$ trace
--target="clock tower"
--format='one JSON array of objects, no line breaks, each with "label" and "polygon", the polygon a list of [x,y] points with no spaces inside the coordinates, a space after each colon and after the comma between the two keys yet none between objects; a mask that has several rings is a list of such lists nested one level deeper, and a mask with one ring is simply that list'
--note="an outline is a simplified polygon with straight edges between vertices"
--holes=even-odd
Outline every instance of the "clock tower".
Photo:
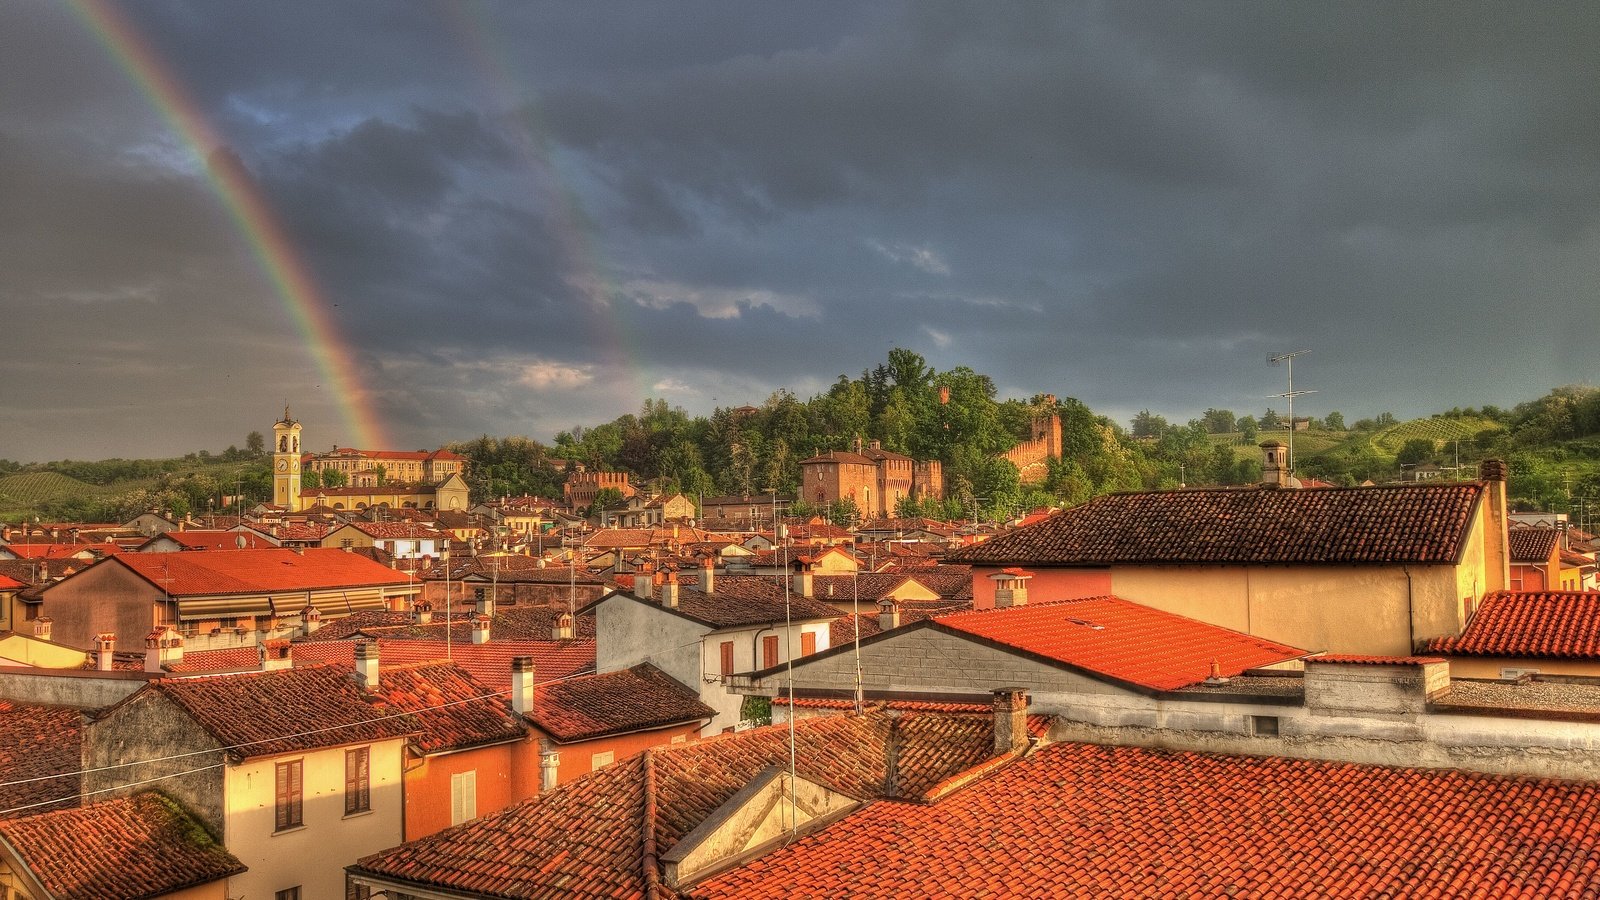
[{"label": "clock tower", "polygon": [[291,418],[287,405],[283,418],[274,424],[273,483],[273,503],[295,513],[301,509],[301,453],[300,442],[301,424]]}]

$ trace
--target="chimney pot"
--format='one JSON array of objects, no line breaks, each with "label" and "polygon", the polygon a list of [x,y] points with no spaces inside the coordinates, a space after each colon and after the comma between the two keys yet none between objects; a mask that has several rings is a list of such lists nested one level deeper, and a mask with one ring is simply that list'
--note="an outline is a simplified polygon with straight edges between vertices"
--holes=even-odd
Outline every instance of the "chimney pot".
[{"label": "chimney pot", "polygon": [[308,605],[301,611],[302,628],[305,635],[309,635],[313,634],[321,627],[320,618],[320,611],[314,606]]},{"label": "chimney pot", "polygon": [[562,613],[557,616],[552,635],[554,640],[571,640],[574,636],[574,628],[572,615],[568,613]]},{"label": "chimney pot", "polygon": [[661,602],[664,607],[676,609],[678,605],[679,587],[676,572],[668,572],[662,585],[660,591]]},{"label": "chimney pot", "polygon": [[355,669],[358,682],[363,689],[374,692],[378,689],[380,675],[379,656],[379,645],[372,641],[362,641],[357,643],[354,649]]},{"label": "chimney pot", "polygon": [[512,678],[511,704],[514,712],[522,716],[532,716],[534,704],[534,689],[536,672],[534,658],[530,656],[514,657],[511,664]]},{"label": "chimney pot", "polygon": [[286,639],[274,639],[261,642],[259,646],[262,671],[274,671],[292,668],[292,646],[290,641]]},{"label": "chimney pot", "polygon": [[473,616],[471,638],[473,644],[483,644],[489,642],[491,629],[491,618],[486,615],[478,614]]},{"label": "chimney pot", "polygon": [[1029,742],[1027,723],[1028,694],[1025,688],[1017,687],[998,688],[993,692],[994,736],[994,750],[997,755],[1025,748]]},{"label": "chimney pot", "polygon": [[41,640],[48,641],[52,639],[52,633],[53,619],[46,616],[34,620],[33,627],[33,636]]},{"label": "chimney pot", "polygon": [[886,598],[879,602],[879,626],[881,631],[887,631],[900,627],[900,610],[899,605],[893,598]]},{"label": "chimney pot", "polygon": [[96,668],[100,671],[109,671],[113,669],[114,651],[116,638],[114,633],[102,633],[97,636],[96,643]]}]

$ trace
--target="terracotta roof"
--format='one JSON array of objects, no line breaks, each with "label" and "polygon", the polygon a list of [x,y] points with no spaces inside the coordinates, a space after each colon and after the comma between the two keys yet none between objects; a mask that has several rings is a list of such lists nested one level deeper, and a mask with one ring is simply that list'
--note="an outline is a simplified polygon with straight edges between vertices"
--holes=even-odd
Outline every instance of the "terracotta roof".
[{"label": "terracotta roof", "polygon": [[1306,651],[1113,597],[1096,597],[999,609],[987,609],[939,616],[930,623],[943,630],[969,635],[1122,682],[1158,691],[1174,690],[1204,681],[1211,674],[1214,661],[1223,676],[1236,676],[1246,670],[1303,657]]},{"label": "terracotta roof", "polygon": [[1098,566],[1121,564],[1441,564],[1454,562],[1460,556],[1485,486],[1478,483],[1322,489],[1210,489],[1112,494],[1059,513],[1039,523],[951,553],[948,561],[981,565]]},{"label": "terracotta roof", "polygon": [[562,678],[593,671],[595,663],[595,642],[591,640],[555,641],[492,641],[486,644],[456,643],[447,650],[446,644],[440,641],[380,640],[380,660],[396,665],[449,660],[469,673],[474,679],[497,690],[508,690],[511,682],[511,660],[521,656],[534,657],[537,676],[540,681]]},{"label": "terracotta roof", "polygon": [[144,542],[143,546],[155,543],[165,538],[185,549],[193,550],[202,549],[231,550],[238,549],[237,541],[242,537],[249,543],[251,537],[242,533],[224,530],[199,530],[179,531],[175,530],[156,535]]},{"label": "terracotta roof", "polygon": [[863,603],[875,603],[910,580],[947,600],[971,600],[971,571],[966,567],[941,567],[925,569],[898,568],[883,572],[865,572],[837,575],[813,575],[813,592],[816,598],[833,602],[850,601],[858,595]]},{"label": "terracotta roof", "polygon": [[4,574],[0,574],[0,591],[4,591],[21,589],[29,586],[23,582],[10,577]]},{"label": "terracotta roof", "polygon": [[1305,663],[1315,663],[1353,665],[1397,665],[1416,666],[1446,662],[1444,658],[1428,656],[1391,656],[1336,654],[1323,654],[1306,658]]},{"label": "terracotta roof", "polygon": [[423,752],[429,754],[458,750],[522,738],[527,733],[521,722],[510,710],[505,697],[475,680],[458,666],[447,664],[427,664],[383,668],[380,648],[380,671],[378,696],[384,709],[414,713],[411,717],[421,732],[412,742]]},{"label": "terracotta roof", "polygon": [[143,900],[244,873],[247,868],[172,800],[151,792],[0,823],[0,837],[16,851],[53,900]]},{"label": "terracotta roof", "polygon": [[349,526],[375,539],[418,539],[441,540],[447,539],[448,535],[428,525],[414,522],[396,522],[390,521],[376,522],[354,521]]},{"label": "terracotta roof", "polygon": [[[0,811],[31,807],[13,814],[31,815],[45,810],[77,805],[80,786],[82,714],[77,709],[0,700]],[[63,798],[71,798],[49,806],[32,805]]]},{"label": "terracotta roof", "polygon": [[107,543],[13,543],[0,545],[0,548],[10,552],[19,559],[60,559],[76,557],[80,554],[89,554],[93,557],[114,556],[123,552],[119,544]]},{"label": "terracotta roof", "polygon": [[564,743],[712,718],[717,711],[700,702],[696,693],[650,664],[641,664],[628,669],[549,683],[536,690],[532,722],[558,741]]},{"label": "terracotta roof", "polygon": [[[882,633],[879,611],[839,617],[830,623],[829,647],[855,641],[859,628],[859,636],[863,639]],[[969,611],[973,608],[970,601],[939,601],[904,601],[899,603],[900,625],[904,627],[919,621],[954,612]],[[863,609],[869,608],[863,603]]]},{"label": "terracotta roof", "polygon": [[350,669],[338,666],[313,666],[266,672],[172,679],[155,682],[143,689],[159,692],[186,711],[213,738],[239,758],[248,759],[402,737],[415,729],[410,724],[397,719],[379,720],[382,714],[365,701],[352,679]]},{"label": "terracotta roof", "polygon": [[362,556],[337,549],[310,549],[300,552],[279,547],[228,552],[125,554],[103,561],[98,565],[122,565],[173,596],[182,596],[281,592],[407,584],[407,577]]},{"label": "terracotta roof", "polygon": [[[258,645],[236,647],[187,651],[181,660],[166,665],[166,670],[176,674],[243,672],[260,670],[261,652]],[[297,643],[292,646],[291,661],[298,666],[325,665],[331,663],[351,666],[353,658],[353,644],[348,646],[330,643]]]},{"label": "terracotta roof", "polygon": [[641,548],[650,546],[652,542],[653,529],[602,529],[597,531],[584,542],[584,546],[589,550]]},{"label": "terracotta roof", "polygon": [[[500,812],[357,861],[351,870],[432,887],[496,898],[673,896],[655,885],[660,876],[656,860],[772,764],[788,763],[788,729],[779,725],[686,744],[654,747]],[[937,783],[988,757],[994,738],[988,718],[906,714],[895,721],[882,713],[868,716],[824,716],[799,721],[794,728],[797,773],[848,796],[865,800],[884,796],[889,785],[888,750],[894,728],[899,762],[895,784],[918,786]]]},{"label": "terracotta roof", "polygon": [[[706,594],[687,585],[679,584],[677,609],[669,611],[716,629],[782,622],[787,614],[794,622],[837,618],[838,612],[827,604],[791,592],[787,594],[769,578],[718,576],[715,580],[712,594]],[[660,607],[659,590],[651,600],[640,599],[630,591],[616,591],[612,593]]]},{"label": "terracotta roof", "polygon": [[1427,646],[1428,652],[1456,656],[1506,656],[1563,659],[1600,659],[1600,592],[1524,592],[1502,591],[1486,594],[1468,625],[1458,637],[1434,638]]},{"label": "terracotta roof", "polygon": [[1590,827],[1600,785],[1261,757],[1236,757],[1059,742],[985,779],[980,789],[962,790],[931,806],[875,803],[784,849],[693,887],[691,896],[710,898],[974,896],[1277,897],[1578,897],[1600,890],[1600,836]]},{"label": "terracotta roof", "polygon": [[1508,539],[1511,561],[1515,563],[1547,563],[1556,552],[1562,532],[1556,528],[1534,527],[1513,527],[1508,532]]},{"label": "terracotta roof", "polygon": [[[444,642],[448,632],[451,642],[470,643],[473,627],[470,613],[462,612],[462,603],[448,621],[442,609],[434,611],[432,621],[427,624],[415,623],[410,613],[381,610],[361,611],[324,625],[312,635],[299,639],[298,643],[313,643],[349,639],[357,634],[375,638]],[[497,605],[490,627],[491,642],[520,641],[554,641],[553,630],[560,613],[547,607]],[[595,635],[594,616],[574,616],[575,639],[592,640]]]}]

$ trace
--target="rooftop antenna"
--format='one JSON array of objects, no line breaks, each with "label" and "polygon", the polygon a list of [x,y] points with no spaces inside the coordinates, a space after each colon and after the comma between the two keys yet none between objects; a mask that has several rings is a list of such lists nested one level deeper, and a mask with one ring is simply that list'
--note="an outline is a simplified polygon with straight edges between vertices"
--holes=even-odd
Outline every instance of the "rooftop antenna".
[{"label": "rooftop antenna", "polygon": [[797,711],[795,705],[795,693],[793,673],[794,644],[789,583],[787,540],[778,518],[777,487],[767,488],[772,497],[772,518],[774,529],[774,542],[780,542],[780,580],[783,590],[785,610],[785,648],[788,689],[788,730],[790,766],[789,795],[789,828],[792,837],[798,832],[796,792],[796,745],[795,722]]},{"label": "rooftop antenna", "polygon": [[1295,397],[1316,392],[1315,390],[1295,390],[1293,385],[1292,364],[1293,358],[1310,352],[1309,348],[1273,355],[1268,358],[1269,364],[1275,366],[1282,362],[1286,364],[1288,379],[1288,390],[1284,393],[1271,396],[1278,398],[1286,399],[1288,403],[1289,422],[1288,435],[1288,471],[1291,476],[1295,468],[1293,443],[1295,427],[1293,407]]}]

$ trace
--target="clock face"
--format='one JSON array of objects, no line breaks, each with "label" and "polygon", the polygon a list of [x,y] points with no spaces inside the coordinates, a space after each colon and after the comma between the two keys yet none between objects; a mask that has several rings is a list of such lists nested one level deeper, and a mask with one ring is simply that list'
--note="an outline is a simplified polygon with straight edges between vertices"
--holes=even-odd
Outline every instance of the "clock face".
[{"label": "clock face", "polygon": [[287,471],[289,463],[285,460],[280,459],[277,464],[278,471]]}]

